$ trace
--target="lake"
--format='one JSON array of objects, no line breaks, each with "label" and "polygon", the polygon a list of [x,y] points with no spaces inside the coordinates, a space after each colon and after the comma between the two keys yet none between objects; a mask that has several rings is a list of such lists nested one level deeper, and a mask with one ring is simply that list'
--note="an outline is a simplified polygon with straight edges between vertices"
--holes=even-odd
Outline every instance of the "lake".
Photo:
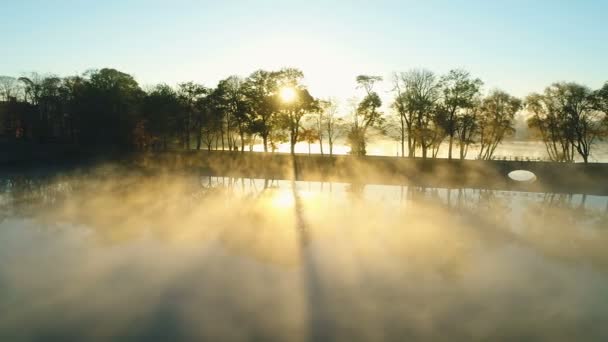
[{"label": "lake", "polygon": [[107,165],[88,170],[14,173],[0,176],[0,339],[8,341],[31,340],[102,340],[106,339],[272,341],[440,340],[459,341],[482,340],[606,341],[608,335],[608,197],[567,194],[452,189],[209,177],[192,172],[165,173]]},{"label": "lake", "polygon": [[[504,140],[497,148],[493,157],[494,160],[539,160],[548,161],[550,160],[543,142],[538,140]],[[376,136],[372,136],[367,147],[367,155],[380,156],[401,156],[401,148],[400,141],[388,139]],[[589,161],[593,163],[599,162],[603,163],[608,162],[608,144],[604,141],[600,141],[593,144],[592,151]],[[347,143],[342,139],[338,139],[333,148],[333,153],[337,155],[346,155],[350,153],[350,148]],[[479,145],[474,144],[469,147],[466,159],[477,159],[479,152]],[[295,152],[304,154],[309,153],[309,145],[305,142],[298,142],[295,147]],[[448,142],[443,142],[440,147],[437,156],[439,158],[448,158]],[[277,152],[290,153],[290,143],[283,143],[277,145]],[[321,146],[317,143],[310,146],[310,152],[314,154],[321,154]],[[253,146],[252,150],[258,152],[263,152],[263,144],[257,144]],[[453,151],[453,159],[459,159],[459,147],[455,145]],[[329,145],[325,142],[322,149],[325,154],[329,154]],[[577,153],[574,159],[578,162],[582,162],[582,158]],[[415,154],[420,157],[423,153],[418,149]],[[407,155],[407,142],[406,140],[405,154]]]}]

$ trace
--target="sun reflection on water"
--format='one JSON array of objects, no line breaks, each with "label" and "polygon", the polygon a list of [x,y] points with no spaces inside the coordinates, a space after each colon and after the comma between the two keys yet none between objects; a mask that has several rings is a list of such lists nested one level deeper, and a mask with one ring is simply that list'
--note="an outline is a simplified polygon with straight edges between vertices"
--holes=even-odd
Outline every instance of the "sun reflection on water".
[{"label": "sun reflection on water", "polygon": [[[160,334],[178,332],[197,340],[247,340],[256,335],[262,340],[313,340],[325,331],[337,340],[462,340],[505,339],[529,335],[531,320],[540,340],[558,340],[569,332],[574,339],[593,340],[607,331],[593,321],[608,314],[608,305],[600,301],[608,287],[608,265],[605,199],[589,198],[584,206],[580,197],[536,195],[532,197],[466,189],[439,189],[242,179],[212,178],[184,175],[103,177],[91,175],[66,180],[70,186],[25,182],[26,192],[6,191],[4,203],[10,210],[7,220],[0,220],[0,254],[7,262],[0,263],[0,279],[5,290],[0,291],[0,306],[6,314],[0,322],[0,341],[4,330],[34,339],[40,336],[94,337],[121,336],[128,332],[144,339],[150,331]],[[298,228],[298,214],[304,221],[306,240]],[[543,314],[551,320],[534,321]],[[519,229],[512,231],[514,215]]]}]

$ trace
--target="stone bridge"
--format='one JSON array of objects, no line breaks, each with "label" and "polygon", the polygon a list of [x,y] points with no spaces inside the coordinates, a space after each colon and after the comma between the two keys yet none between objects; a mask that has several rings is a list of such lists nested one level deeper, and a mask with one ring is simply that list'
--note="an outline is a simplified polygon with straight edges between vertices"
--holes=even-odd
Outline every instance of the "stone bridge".
[{"label": "stone bridge", "polygon": [[[601,195],[608,195],[608,163],[562,163],[527,161],[497,161],[430,159],[371,156],[362,157],[348,156],[295,155],[275,153],[257,153],[198,151],[200,152],[168,152],[160,154],[141,156],[142,160],[149,164],[198,169],[207,175],[255,178],[284,179],[371,184],[400,185],[457,188],[475,188],[540,192],[581,193]],[[507,176],[514,170],[526,170],[535,174],[537,179],[532,183],[514,181]]]}]

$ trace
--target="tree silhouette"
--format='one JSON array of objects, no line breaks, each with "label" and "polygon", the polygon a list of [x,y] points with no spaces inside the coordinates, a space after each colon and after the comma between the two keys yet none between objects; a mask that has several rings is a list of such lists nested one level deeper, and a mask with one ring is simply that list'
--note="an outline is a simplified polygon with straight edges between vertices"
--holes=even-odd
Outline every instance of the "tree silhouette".
[{"label": "tree silhouette", "polygon": [[380,76],[359,75],[356,79],[359,88],[364,89],[365,93],[364,97],[358,105],[353,116],[353,124],[349,133],[348,137],[351,147],[351,153],[357,155],[366,155],[366,133],[369,128],[382,122],[381,113],[378,109],[383,105],[380,97],[373,89],[374,84],[383,80]]},{"label": "tree silhouette", "polygon": [[480,107],[479,120],[479,136],[480,150],[477,158],[488,160],[492,158],[497,147],[504,138],[514,133],[513,123],[515,115],[522,107],[522,101],[510,95],[503,91],[496,90],[483,99]]},{"label": "tree silhouette", "polygon": [[183,110],[176,91],[167,85],[162,84],[155,87],[148,93],[143,102],[142,108],[143,116],[145,120],[147,128],[152,136],[152,140],[153,146],[157,149],[167,150],[170,140],[178,135],[178,115]]},{"label": "tree silhouette", "polygon": [[259,134],[263,141],[264,152],[268,152],[269,137],[272,131],[276,126],[276,100],[274,97],[278,90],[277,73],[263,70],[258,70],[251,74],[245,81],[243,85],[243,90],[251,112],[252,120],[252,128],[255,133]]},{"label": "tree silhouette", "polygon": [[534,114],[528,121],[529,126],[537,130],[545,144],[547,152],[552,160],[569,162],[574,160],[575,150],[587,164],[593,145],[606,133],[604,124],[605,116],[599,109],[597,100],[601,90],[595,93],[586,87],[575,83],[555,83],[546,89],[543,94],[532,94],[526,98],[527,108]]},{"label": "tree silhouette", "polygon": [[17,79],[13,77],[9,76],[0,76],[0,100],[3,100],[7,102],[14,98],[16,98],[20,89],[19,88],[19,83]]},{"label": "tree silhouette", "polygon": [[401,94],[398,99],[401,112],[407,119],[409,134],[413,136],[409,152],[409,156],[415,156],[414,151],[414,146],[419,146],[422,151],[422,157],[427,158],[428,149],[432,146],[435,127],[433,127],[436,104],[440,97],[440,85],[434,73],[428,70],[422,69],[415,69],[401,75],[401,81],[403,85],[403,89]]},{"label": "tree silhouette", "polygon": [[442,96],[438,109],[444,118],[444,129],[449,139],[448,152],[448,159],[452,159],[452,152],[453,142],[459,128],[458,125],[462,121],[458,118],[463,115],[475,105],[475,98],[479,95],[480,89],[483,83],[480,79],[471,79],[469,72],[462,70],[451,70],[447,75],[443,76],[440,80]]},{"label": "tree silhouette", "polygon": [[210,92],[208,89],[201,85],[193,82],[187,82],[178,85],[178,95],[184,109],[183,115],[180,121],[182,130],[182,145],[186,150],[190,150],[191,138],[191,133],[194,128],[196,133],[197,143],[197,150],[200,150],[202,138],[202,126],[203,114],[199,106],[199,101]]},{"label": "tree silhouette", "polygon": [[[132,75],[110,68],[105,68],[67,77],[31,73],[20,77],[0,76],[0,129],[3,139],[25,140],[39,144],[69,143],[82,147],[84,151],[163,150],[200,148],[243,151],[248,143],[250,151],[260,139],[265,151],[276,151],[280,143],[289,142],[292,154],[298,141],[307,141],[311,150],[311,129],[315,130],[321,153],[325,154],[323,142],[329,143],[329,155],[333,155],[334,144],[338,135],[345,133],[353,155],[365,155],[370,128],[376,128],[378,133],[400,139],[402,156],[415,157],[417,148],[421,150],[423,158],[437,157],[441,146],[448,146],[448,159],[453,157],[453,145],[457,142],[460,160],[466,158],[470,147],[478,144],[480,151],[478,158],[491,159],[500,143],[514,132],[514,116],[521,107],[521,101],[501,91],[492,91],[485,98],[481,94],[482,80],[472,78],[467,71],[455,69],[440,78],[429,70],[417,69],[392,75],[394,98],[390,106],[396,115],[389,131],[384,125],[381,96],[374,90],[382,78],[378,76],[361,75],[356,78],[358,89],[362,89],[363,97],[351,105],[352,120],[343,119],[335,99],[317,100],[303,83],[304,72],[293,67],[273,71],[257,70],[247,77],[231,76],[221,80],[214,89],[193,82],[181,83],[177,87],[161,84],[142,90]],[[597,142],[608,134],[608,83],[594,91],[578,83],[554,83],[541,94],[530,94],[525,101],[527,111],[532,114],[528,124],[544,142],[551,160],[572,162],[577,154],[587,163]]]},{"label": "tree silhouette", "polygon": [[319,111],[318,101],[312,96],[304,86],[300,84],[303,74],[300,70],[294,69],[283,69],[277,75],[279,79],[279,89],[285,87],[292,90],[294,94],[294,98],[287,101],[281,98],[280,92],[276,92],[274,97],[278,110],[277,115],[281,126],[287,130],[289,135],[290,149],[291,154],[295,153],[295,145],[300,139],[301,122],[303,117],[307,114]]}]

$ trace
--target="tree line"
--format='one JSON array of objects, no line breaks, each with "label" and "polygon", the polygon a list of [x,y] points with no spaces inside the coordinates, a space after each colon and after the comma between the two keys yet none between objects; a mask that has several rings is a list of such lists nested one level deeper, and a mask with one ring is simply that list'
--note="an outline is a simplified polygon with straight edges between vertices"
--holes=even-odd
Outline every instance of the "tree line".
[{"label": "tree line", "polygon": [[144,90],[131,75],[113,69],[105,68],[67,77],[45,76],[35,73],[20,77],[0,76],[0,127],[5,137],[42,143],[61,142],[87,146],[147,150],[190,149],[252,150],[255,143],[260,141],[265,151],[275,151],[281,143],[289,142],[292,154],[298,142],[307,142],[309,147],[318,142],[323,155],[326,142],[331,156],[336,138],[344,138],[355,155],[365,155],[367,143],[372,132],[388,135],[400,141],[401,156],[436,158],[440,147],[447,145],[449,158],[465,159],[471,146],[477,146],[477,159],[492,159],[497,148],[504,139],[514,134],[515,115],[524,109],[529,115],[528,126],[544,143],[551,161],[572,162],[577,154],[587,163],[594,144],[606,136],[608,131],[608,82],[600,89],[594,90],[576,83],[556,83],[521,100],[499,89],[483,93],[483,82],[465,70],[455,69],[442,76],[423,68],[392,74],[392,101],[387,114],[382,112],[382,100],[375,87],[384,78],[372,75],[359,75],[353,84],[362,91],[363,98],[352,101],[348,115],[340,115],[337,100],[315,98],[303,83],[304,73],[296,68],[285,68],[277,71],[257,70],[247,77],[230,76],[211,88],[195,82],[182,83],[174,87],[162,83]]}]

